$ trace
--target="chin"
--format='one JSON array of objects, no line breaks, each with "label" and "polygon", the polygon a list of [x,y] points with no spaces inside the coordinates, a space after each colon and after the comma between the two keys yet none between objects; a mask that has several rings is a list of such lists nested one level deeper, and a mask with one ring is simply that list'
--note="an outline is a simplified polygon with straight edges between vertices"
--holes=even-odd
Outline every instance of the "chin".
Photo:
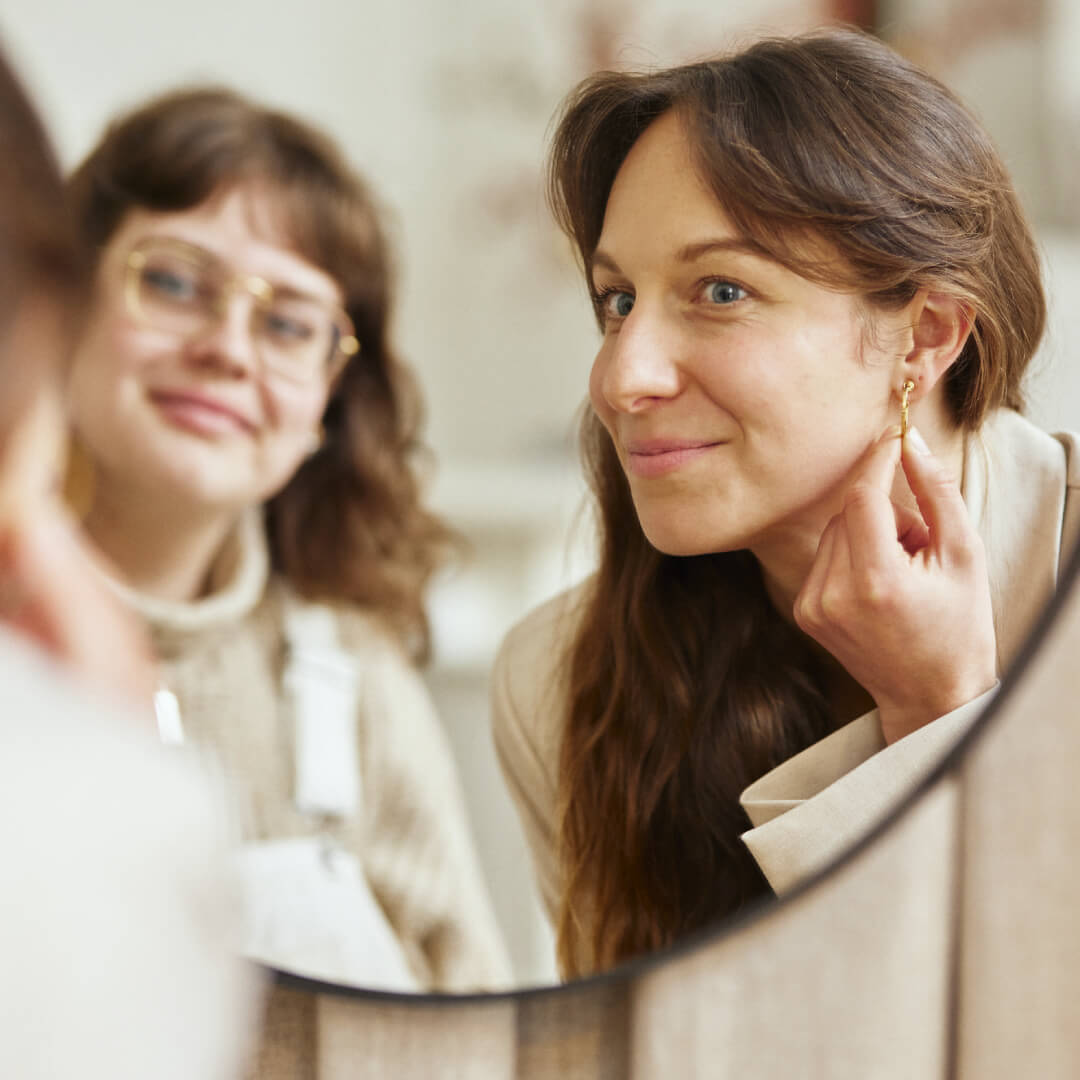
[{"label": "chin", "polygon": [[716,553],[720,551],[733,549],[726,545],[717,543],[717,538],[703,533],[699,526],[691,525],[683,527],[672,521],[652,522],[641,520],[642,529],[648,542],[658,551],[665,555],[685,557]]}]

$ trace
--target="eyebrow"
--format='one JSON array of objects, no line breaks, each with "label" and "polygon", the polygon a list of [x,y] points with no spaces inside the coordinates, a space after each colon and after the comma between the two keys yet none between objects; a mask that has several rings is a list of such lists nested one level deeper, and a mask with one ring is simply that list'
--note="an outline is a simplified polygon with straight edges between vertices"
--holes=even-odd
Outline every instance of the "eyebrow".
[{"label": "eyebrow", "polygon": [[[675,261],[682,263],[691,263],[711,254],[729,252],[744,254],[773,261],[773,257],[759,244],[746,238],[723,238],[709,239],[685,245],[676,252]],[[617,274],[622,272],[614,258],[599,249],[593,255],[590,266],[594,269],[601,268]]]},{"label": "eyebrow", "polygon": [[131,247],[135,247],[148,241],[158,241],[184,248],[198,254],[208,256],[225,271],[231,275],[238,275],[245,278],[259,278],[269,285],[274,295],[288,299],[311,300],[339,311],[345,311],[345,304],[304,287],[289,283],[262,273],[251,273],[240,270],[234,266],[226,253],[172,231],[164,232],[150,231],[141,236]]}]

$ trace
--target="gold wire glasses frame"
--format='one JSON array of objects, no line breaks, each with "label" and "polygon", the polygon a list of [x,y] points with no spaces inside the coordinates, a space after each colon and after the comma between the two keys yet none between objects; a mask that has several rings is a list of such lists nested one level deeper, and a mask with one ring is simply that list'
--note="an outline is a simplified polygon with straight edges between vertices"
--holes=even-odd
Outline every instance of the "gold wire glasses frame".
[{"label": "gold wire glasses frame", "polygon": [[259,276],[233,272],[218,256],[198,246],[169,238],[157,238],[137,244],[127,256],[124,296],[128,312],[142,323],[191,341],[221,324],[233,294],[242,292],[252,297],[251,334],[258,356],[266,366],[285,377],[305,383],[321,375],[333,375],[361,349],[346,311],[317,297],[274,284]]}]

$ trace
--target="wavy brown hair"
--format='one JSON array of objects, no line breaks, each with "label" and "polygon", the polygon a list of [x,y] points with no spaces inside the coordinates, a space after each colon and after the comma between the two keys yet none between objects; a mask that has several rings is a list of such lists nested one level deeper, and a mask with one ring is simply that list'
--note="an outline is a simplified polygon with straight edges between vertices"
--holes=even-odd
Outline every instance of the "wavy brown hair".
[{"label": "wavy brown hair", "polygon": [[419,452],[420,399],[413,375],[395,354],[388,337],[392,287],[391,255],[374,198],[329,137],[293,116],[260,105],[227,89],[203,88],[172,92],[115,121],[69,180],[69,193],[87,243],[100,250],[134,207],[163,212],[188,210],[235,186],[250,183],[275,195],[295,250],[338,281],[361,348],[338,377],[323,416],[324,442],[264,508],[272,565],[306,598],[360,604],[383,618],[417,659],[427,658],[430,629],[423,605],[423,590],[448,547],[450,531],[420,504],[415,465]]},{"label": "wavy brown hair", "polygon": [[[975,312],[972,334],[946,377],[946,398],[956,424],[974,430],[994,406],[1021,407],[1021,378],[1042,334],[1046,311],[1036,248],[1009,178],[988,136],[949,90],[875,39],[854,31],[833,28],[794,38],[762,40],[738,54],[651,73],[599,73],[583,81],[565,103],[550,153],[549,196],[556,218],[573,241],[589,280],[611,185],[630,148],[654,120],[674,109],[685,125],[701,176],[737,229],[785,266],[820,283],[861,293],[869,309],[901,306],[924,287],[960,298]],[[753,555],[740,551],[685,558],[660,554],[645,539],[611,440],[590,409],[582,427],[583,454],[599,512],[601,562],[567,658],[570,700],[561,751],[559,853],[565,887],[558,929],[560,963],[567,976],[604,968],[734,912],[769,889],[739,835],[749,826],[737,799],[746,785],[833,728],[817,665],[802,635],[772,608]],[[811,258],[823,242],[845,268]]]}]

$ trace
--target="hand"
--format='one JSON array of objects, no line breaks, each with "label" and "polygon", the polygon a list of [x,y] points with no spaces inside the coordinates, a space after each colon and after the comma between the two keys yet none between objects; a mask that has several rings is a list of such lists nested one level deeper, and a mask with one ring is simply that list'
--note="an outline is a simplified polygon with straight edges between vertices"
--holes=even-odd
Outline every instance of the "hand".
[{"label": "hand", "polygon": [[[890,743],[987,691],[996,682],[996,642],[983,545],[967,514],[960,490],[932,455],[915,429],[910,430],[903,449],[896,429],[891,429],[868,451],[846,495],[844,508],[826,527],[809,574],[794,604],[797,625],[829,651],[874,699],[879,708],[884,738]],[[894,503],[890,493],[900,458],[919,513]]]},{"label": "hand", "polygon": [[0,539],[0,621],[27,636],[53,657],[96,686],[146,708],[151,708],[155,686],[153,658],[145,635],[120,600],[110,593],[94,563],[96,556],[78,534],[65,512],[46,503],[6,524]]}]

